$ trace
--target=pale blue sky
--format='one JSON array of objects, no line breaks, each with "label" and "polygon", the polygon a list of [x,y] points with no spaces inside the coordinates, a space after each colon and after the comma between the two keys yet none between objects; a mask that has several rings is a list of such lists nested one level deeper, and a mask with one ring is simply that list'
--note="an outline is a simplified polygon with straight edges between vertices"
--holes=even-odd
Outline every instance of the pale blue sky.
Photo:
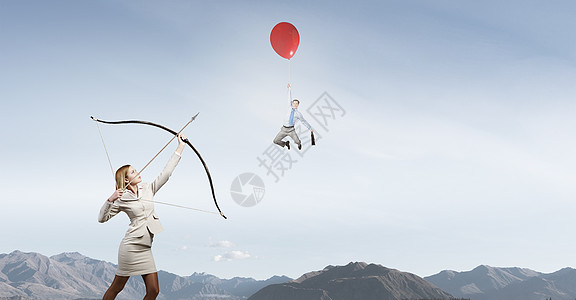
[{"label": "pale blue sky", "polygon": [[[262,279],[275,275],[296,276],[328,266],[360,260],[426,276],[448,269],[463,271],[481,264],[524,267],[547,273],[566,267],[574,267],[575,187],[576,42],[574,38],[576,5],[570,1],[294,1],[278,4],[273,2],[195,1],[0,1],[0,116],[2,140],[1,172],[3,212],[0,252],[33,251],[48,255],[76,251],[93,258],[116,262],[116,251],[129,220],[123,214],[102,225],[95,220],[102,203],[112,192],[111,172],[92,116],[111,120],[144,119],[178,129],[194,114],[201,113],[185,132],[207,162],[214,179],[220,206],[229,218],[157,205],[165,230],[155,238],[154,250],[157,268],[181,275],[202,271],[226,278],[241,276]],[[326,91],[346,110],[346,115],[334,121],[318,142],[276,184],[256,160],[270,146],[285,113],[289,62],[274,53],[268,38],[275,23],[289,21],[300,31],[301,43],[289,66],[293,93],[304,110]],[[139,169],[171,138],[162,131],[143,126],[101,126],[114,167],[130,162]],[[213,211],[208,183],[198,160],[188,148],[172,178],[155,199]],[[230,186],[236,175],[251,171],[263,177],[267,188],[263,202],[251,208],[240,207],[231,199]],[[153,180],[173,150],[168,149],[143,172],[144,180]]]}]

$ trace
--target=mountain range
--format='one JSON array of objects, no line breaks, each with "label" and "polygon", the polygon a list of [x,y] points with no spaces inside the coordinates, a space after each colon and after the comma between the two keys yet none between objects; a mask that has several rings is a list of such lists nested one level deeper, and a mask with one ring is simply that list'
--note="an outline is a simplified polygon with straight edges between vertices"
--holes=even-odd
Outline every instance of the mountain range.
[{"label": "mountain range", "polygon": [[[470,271],[459,272],[446,270],[434,275],[422,278],[413,274],[387,268],[380,265],[361,262],[352,262],[344,266],[328,266],[322,270],[307,273],[294,280],[285,276],[275,276],[265,280],[237,277],[230,279],[222,279],[206,273],[193,273],[189,276],[181,276],[163,271],[158,271],[161,293],[157,300],[185,299],[194,300],[238,300],[285,299],[309,300],[363,299],[397,300],[404,299],[450,299],[457,298],[477,300],[543,300],[551,298],[555,300],[576,300],[576,269],[567,268],[548,274],[521,268],[500,268],[481,265]],[[111,263],[90,258],[77,253],[63,253],[49,257],[36,253],[14,251],[8,254],[0,254],[0,300],[58,299],[83,300],[100,299],[112,280],[117,266]],[[118,296],[118,300],[141,299],[145,292],[143,281],[138,276],[129,280],[125,288]]]},{"label": "mountain range", "polygon": [[[92,259],[77,253],[64,253],[49,257],[36,253],[26,253],[19,251],[14,251],[8,254],[0,254],[0,299],[20,300],[29,299],[100,299],[112,281],[114,277],[117,266],[108,262]],[[292,279],[282,276],[274,276],[267,280],[260,281],[250,278],[243,278],[221,279],[215,276],[203,273],[194,273],[189,276],[180,276],[163,271],[159,271],[160,294],[157,300],[167,300],[171,299],[234,300],[246,299],[260,289],[268,285],[288,281]],[[118,300],[141,299],[145,293],[145,287],[140,277],[132,277],[118,296]]]},{"label": "mountain range", "polygon": [[441,288],[456,297],[463,297],[475,300],[497,300],[501,299],[512,300],[542,300],[550,298],[557,300],[576,300],[576,269],[569,268],[565,268],[553,273],[546,274],[523,268],[498,268],[482,265],[470,271],[458,272],[446,270],[434,275],[424,278],[428,281]]}]

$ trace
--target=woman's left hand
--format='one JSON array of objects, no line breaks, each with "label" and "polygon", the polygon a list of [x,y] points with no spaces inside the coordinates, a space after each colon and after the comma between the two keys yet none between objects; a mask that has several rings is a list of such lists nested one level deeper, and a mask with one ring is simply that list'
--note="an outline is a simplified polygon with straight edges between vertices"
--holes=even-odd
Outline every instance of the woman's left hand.
[{"label": "woman's left hand", "polygon": [[181,134],[178,134],[178,140],[179,144],[184,145],[187,140],[187,138],[183,133],[179,133]]},{"label": "woman's left hand", "polygon": [[177,136],[179,144],[176,150],[176,153],[180,155],[185,147],[185,141],[187,141],[187,140],[186,136],[182,133],[179,133]]}]

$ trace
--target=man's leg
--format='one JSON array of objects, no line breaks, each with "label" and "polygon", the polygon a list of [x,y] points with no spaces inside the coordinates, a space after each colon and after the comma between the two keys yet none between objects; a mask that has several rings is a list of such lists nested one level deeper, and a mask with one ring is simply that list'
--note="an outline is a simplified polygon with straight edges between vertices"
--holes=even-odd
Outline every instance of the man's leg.
[{"label": "man's leg", "polygon": [[298,136],[295,130],[292,127],[292,129],[288,134],[294,141],[298,146],[298,149],[301,149],[301,141]]},{"label": "man's leg", "polygon": [[[278,145],[282,147],[286,146],[287,144],[288,143],[282,140],[282,139],[286,137],[288,135],[285,130],[283,126],[280,130],[280,131],[275,138],[273,142]],[[289,143],[288,146],[289,148]]]}]

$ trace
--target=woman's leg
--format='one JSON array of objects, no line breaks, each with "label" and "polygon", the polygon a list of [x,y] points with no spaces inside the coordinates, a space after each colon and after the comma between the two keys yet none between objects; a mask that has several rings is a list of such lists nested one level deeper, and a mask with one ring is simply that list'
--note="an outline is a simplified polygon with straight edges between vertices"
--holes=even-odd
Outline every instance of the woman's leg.
[{"label": "woman's leg", "polygon": [[157,272],[149,274],[143,275],[142,275],[146,288],[146,294],[144,298],[144,300],[155,300],[159,293],[159,285]]},{"label": "woman's leg", "polygon": [[115,275],[115,277],[112,283],[104,295],[102,299],[103,300],[114,300],[117,295],[117,294],[121,292],[129,278],[129,276],[121,276]]}]

